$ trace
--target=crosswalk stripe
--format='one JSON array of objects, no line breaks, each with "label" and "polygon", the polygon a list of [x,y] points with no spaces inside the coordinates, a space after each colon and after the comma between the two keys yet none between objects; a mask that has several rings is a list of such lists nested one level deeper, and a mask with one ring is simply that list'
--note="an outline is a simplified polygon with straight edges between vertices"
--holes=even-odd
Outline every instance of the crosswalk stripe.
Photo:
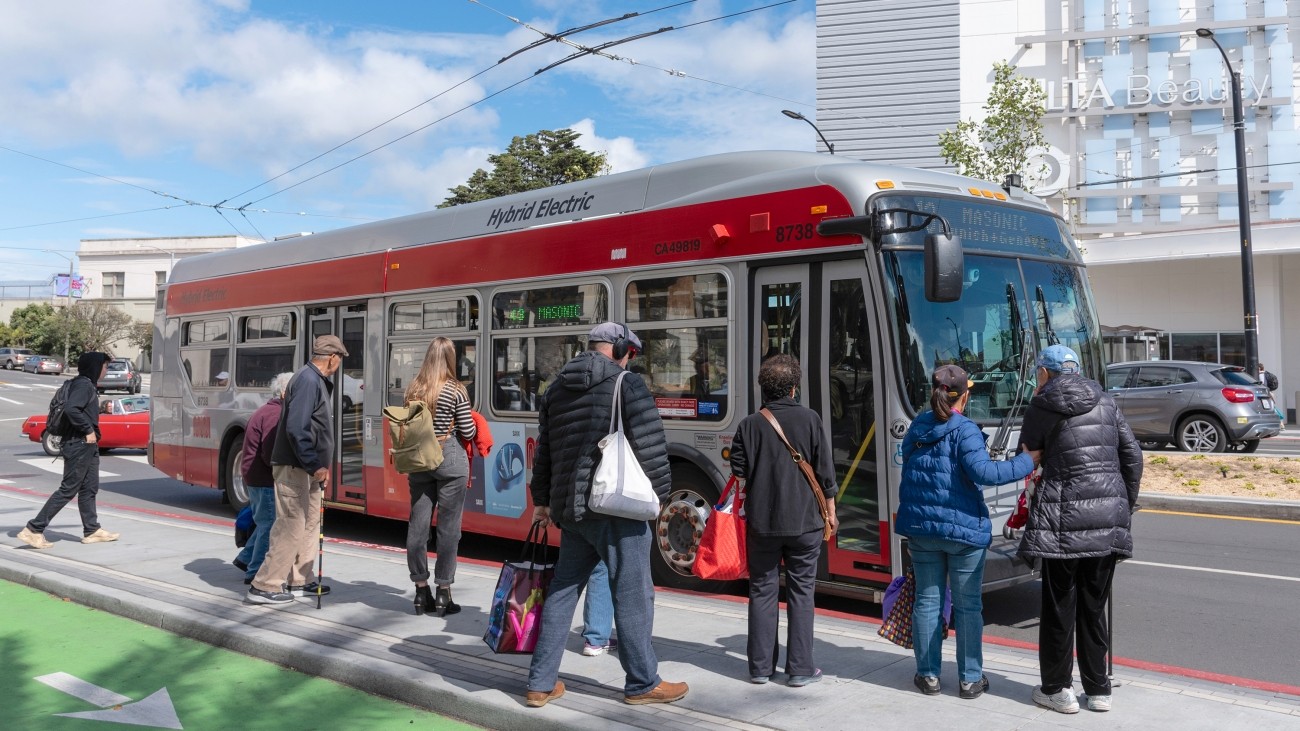
[{"label": "crosswalk stripe", "polygon": [[[32,467],[56,474],[62,475],[63,471],[63,467],[61,462],[50,458],[38,458],[34,459],[23,459],[19,461]],[[99,475],[101,478],[106,477],[115,477],[119,474],[100,470]]]}]

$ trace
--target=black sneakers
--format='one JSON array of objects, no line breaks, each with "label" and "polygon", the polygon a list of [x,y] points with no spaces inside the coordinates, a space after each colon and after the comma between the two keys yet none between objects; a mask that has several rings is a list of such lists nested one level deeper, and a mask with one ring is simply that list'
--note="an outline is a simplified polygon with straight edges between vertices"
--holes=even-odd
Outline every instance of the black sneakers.
[{"label": "black sneakers", "polygon": [[279,605],[292,603],[294,599],[292,594],[285,592],[266,592],[251,586],[250,587],[244,601],[251,604],[272,605]]},{"label": "black sneakers", "polygon": [[918,674],[914,676],[914,684],[926,695],[938,695],[941,691],[939,678],[930,676],[922,676]]},{"label": "black sneakers", "polygon": [[287,592],[293,596],[298,597],[308,597],[318,595],[318,587],[320,595],[326,595],[330,593],[331,589],[329,585],[321,585],[317,582],[312,582],[305,585],[292,585],[287,587]]},{"label": "black sneakers", "polygon": [[970,683],[964,682],[959,682],[959,697],[963,699],[976,699],[989,689],[989,682],[986,676],[982,676],[979,681]]}]

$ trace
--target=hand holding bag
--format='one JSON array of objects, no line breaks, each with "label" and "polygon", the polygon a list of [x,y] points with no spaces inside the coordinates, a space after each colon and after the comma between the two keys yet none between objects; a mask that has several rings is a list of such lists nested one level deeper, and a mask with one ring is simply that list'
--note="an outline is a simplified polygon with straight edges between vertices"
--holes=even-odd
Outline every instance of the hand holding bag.
[{"label": "hand holding bag", "polygon": [[715,506],[705,526],[691,571],[696,577],[707,580],[729,581],[748,577],[746,537],[746,528],[743,508],[744,494],[739,485],[739,479],[733,475],[728,482],[720,502]]},{"label": "hand holding bag", "polygon": [[536,521],[530,529],[519,560],[503,564],[491,605],[488,624],[483,640],[497,654],[532,654],[541,629],[541,619],[546,597],[554,572],[554,562],[547,560],[547,531]]},{"label": "hand holding bag", "polygon": [[648,521],[656,518],[660,511],[660,501],[638,460],[624,432],[621,414],[621,385],[627,371],[620,373],[615,383],[611,417],[610,433],[598,443],[602,455],[593,476],[588,504],[594,512],[634,520]]}]

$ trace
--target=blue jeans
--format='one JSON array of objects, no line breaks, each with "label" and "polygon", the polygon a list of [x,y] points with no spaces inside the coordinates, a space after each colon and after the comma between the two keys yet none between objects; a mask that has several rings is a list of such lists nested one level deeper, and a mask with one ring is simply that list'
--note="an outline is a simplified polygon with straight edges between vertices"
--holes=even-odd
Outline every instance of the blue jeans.
[{"label": "blue jeans", "polygon": [[911,538],[908,544],[916,579],[916,598],[912,616],[914,648],[918,675],[940,677],[942,650],[941,614],[945,584],[950,588],[952,595],[958,675],[961,682],[974,683],[982,678],[982,579],[987,549],[936,537]]},{"label": "blue jeans", "polygon": [[560,665],[580,593],[599,563],[603,561],[608,568],[615,620],[620,630],[619,659],[626,675],[624,691],[625,696],[639,695],[654,689],[660,682],[652,640],[654,593],[649,564],[652,536],[649,522],[617,518],[559,522],[561,533],[559,554],[543,612],[540,634],[531,662],[527,687],[529,691],[552,691],[558,679]]},{"label": "blue jeans", "polygon": [[584,625],[583,636],[585,644],[596,647],[604,647],[609,644],[613,626],[614,616],[608,569],[603,561],[596,565],[587,582],[583,617]]},{"label": "blue jeans", "polygon": [[247,486],[255,527],[236,559],[247,565],[246,578],[252,579],[261,567],[268,549],[271,529],[276,517],[275,506],[275,491],[273,487],[261,487]]}]

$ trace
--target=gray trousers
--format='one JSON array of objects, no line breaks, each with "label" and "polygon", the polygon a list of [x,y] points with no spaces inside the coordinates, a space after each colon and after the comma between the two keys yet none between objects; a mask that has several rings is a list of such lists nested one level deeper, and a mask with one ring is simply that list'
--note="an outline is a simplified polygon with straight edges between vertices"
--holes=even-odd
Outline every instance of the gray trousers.
[{"label": "gray trousers", "polygon": [[413,582],[427,582],[430,577],[428,562],[428,545],[434,508],[437,507],[436,555],[434,583],[440,587],[454,583],[464,504],[469,476],[469,462],[465,451],[458,440],[449,439],[443,449],[444,459],[437,469],[429,472],[419,472],[408,475],[411,505],[406,547],[409,573]]}]

